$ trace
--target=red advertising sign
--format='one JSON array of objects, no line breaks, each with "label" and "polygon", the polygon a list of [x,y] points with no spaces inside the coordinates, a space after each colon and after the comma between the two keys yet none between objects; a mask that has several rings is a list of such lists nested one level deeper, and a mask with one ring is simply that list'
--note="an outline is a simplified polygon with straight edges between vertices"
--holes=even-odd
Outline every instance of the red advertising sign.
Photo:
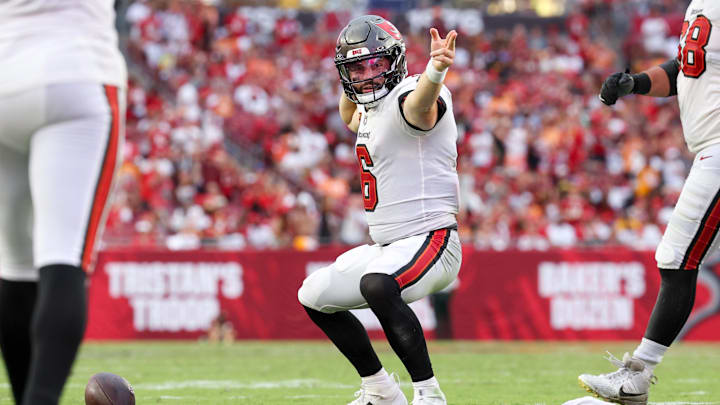
[{"label": "red advertising sign", "polygon": [[[91,279],[89,320],[87,337],[91,339],[194,339],[205,335],[212,321],[222,312],[233,325],[239,338],[258,339],[291,339],[322,338],[322,333],[309,320],[297,300],[297,290],[307,274],[331,263],[345,248],[325,248],[312,252],[280,251],[233,252],[205,251],[112,250],[100,253],[96,270]],[[642,336],[656,298],[660,280],[652,253],[617,249],[572,251],[525,252],[488,252],[465,249],[458,285],[450,294],[450,323],[453,336],[460,339],[576,340],[638,339]],[[687,339],[720,341],[720,271],[703,271],[699,279],[695,310],[683,335]],[[429,299],[411,305],[431,338],[437,320]],[[379,334],[380,325],[368,309],[355,312],[372,334]]]}]

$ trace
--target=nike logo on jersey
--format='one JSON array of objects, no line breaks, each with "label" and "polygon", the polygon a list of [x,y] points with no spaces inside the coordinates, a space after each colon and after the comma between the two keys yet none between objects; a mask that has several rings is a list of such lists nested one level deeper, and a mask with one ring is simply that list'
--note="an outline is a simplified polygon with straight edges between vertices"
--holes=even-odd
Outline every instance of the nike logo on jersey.
[{"label": "nike logo on jersey", "polygon": [[622,386],[619,391],[619,397],[622,398],[631,397],[635,397],[640,396],[645,394],[643,393],[625,393]]},{"label": "nike logo on jersey", "polygon": [[711,157],[713,156],[703,156],[702,158],[701,156],[699,160],[701,161]]}]

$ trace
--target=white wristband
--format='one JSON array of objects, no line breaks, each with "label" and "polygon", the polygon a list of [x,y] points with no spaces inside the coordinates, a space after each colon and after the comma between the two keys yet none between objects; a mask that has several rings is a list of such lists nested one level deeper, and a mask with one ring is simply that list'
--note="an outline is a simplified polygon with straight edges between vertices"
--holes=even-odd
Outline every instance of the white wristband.
[{"label": "white wristband", "polygon": [[432,82],[438,84],[443,82],[448,70],[448,67],[441,71],[438,71],[433,65],[431,59],[427,65],[425,72],[428,79]]}]

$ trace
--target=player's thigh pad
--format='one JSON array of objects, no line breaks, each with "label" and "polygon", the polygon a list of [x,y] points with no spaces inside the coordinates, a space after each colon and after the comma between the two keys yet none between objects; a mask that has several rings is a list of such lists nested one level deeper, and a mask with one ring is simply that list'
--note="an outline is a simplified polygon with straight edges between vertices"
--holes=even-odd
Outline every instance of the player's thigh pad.
[{"label": "player's thigh pad", "polygon": [[115,170],[119,162],[119,153],[122,143],[124,108],[124,94],[121,88],[96,84],[58,84],[47,86],[46,124],[36,131],[31,140],[30,151],[30,186],[34,208],[34,263],[37,268],[52,264],[64,264],[80,266],[87,271],[91,266],[95,244],[101,232],[108,203]]},{"label": "player's thigh pad", "polygon": [[707,253],[717,248],[718,242],[717,233],[720,226],[720,144],[707,148],[697,155],[687,178],[655,256],[659,268],[666,269],[698,269]]},{"label": "player's thigh pad", "polygon": [[457,231],[449,229],[442,229],[400,240],[382,248],[383,254],[369,264],[366,273],[382,273],[392,275],[400,286],[402,299],[408,303],[413,302],[443,289],[456,279],[461,265],[461,246]]},{"label": "player's thigh pad", "polygon": [[368,307],[360,291],[360,280],[365,273],[369,262],[383,254],[379,245],[363,245],[352,249],[340,255],[331,265],[315,271],[306,278],[298,292],[298,300],[305,306],[326,313],[332,313],[351,309]]}]

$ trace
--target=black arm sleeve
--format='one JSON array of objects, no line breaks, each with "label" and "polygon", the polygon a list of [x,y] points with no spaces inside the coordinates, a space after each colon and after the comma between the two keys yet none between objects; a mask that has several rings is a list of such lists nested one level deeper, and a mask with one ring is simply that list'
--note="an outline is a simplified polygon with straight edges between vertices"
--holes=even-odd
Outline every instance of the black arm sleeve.
[{"label": "black arm sleeve", "polygon": [[677,79],[679,72],[679,68],[680,68],[678,60],[676,58],[672,58],[659,66],[665,71],[668,76],[670,85],[670,94],[667,96],[673,96],[677,95]]}]

